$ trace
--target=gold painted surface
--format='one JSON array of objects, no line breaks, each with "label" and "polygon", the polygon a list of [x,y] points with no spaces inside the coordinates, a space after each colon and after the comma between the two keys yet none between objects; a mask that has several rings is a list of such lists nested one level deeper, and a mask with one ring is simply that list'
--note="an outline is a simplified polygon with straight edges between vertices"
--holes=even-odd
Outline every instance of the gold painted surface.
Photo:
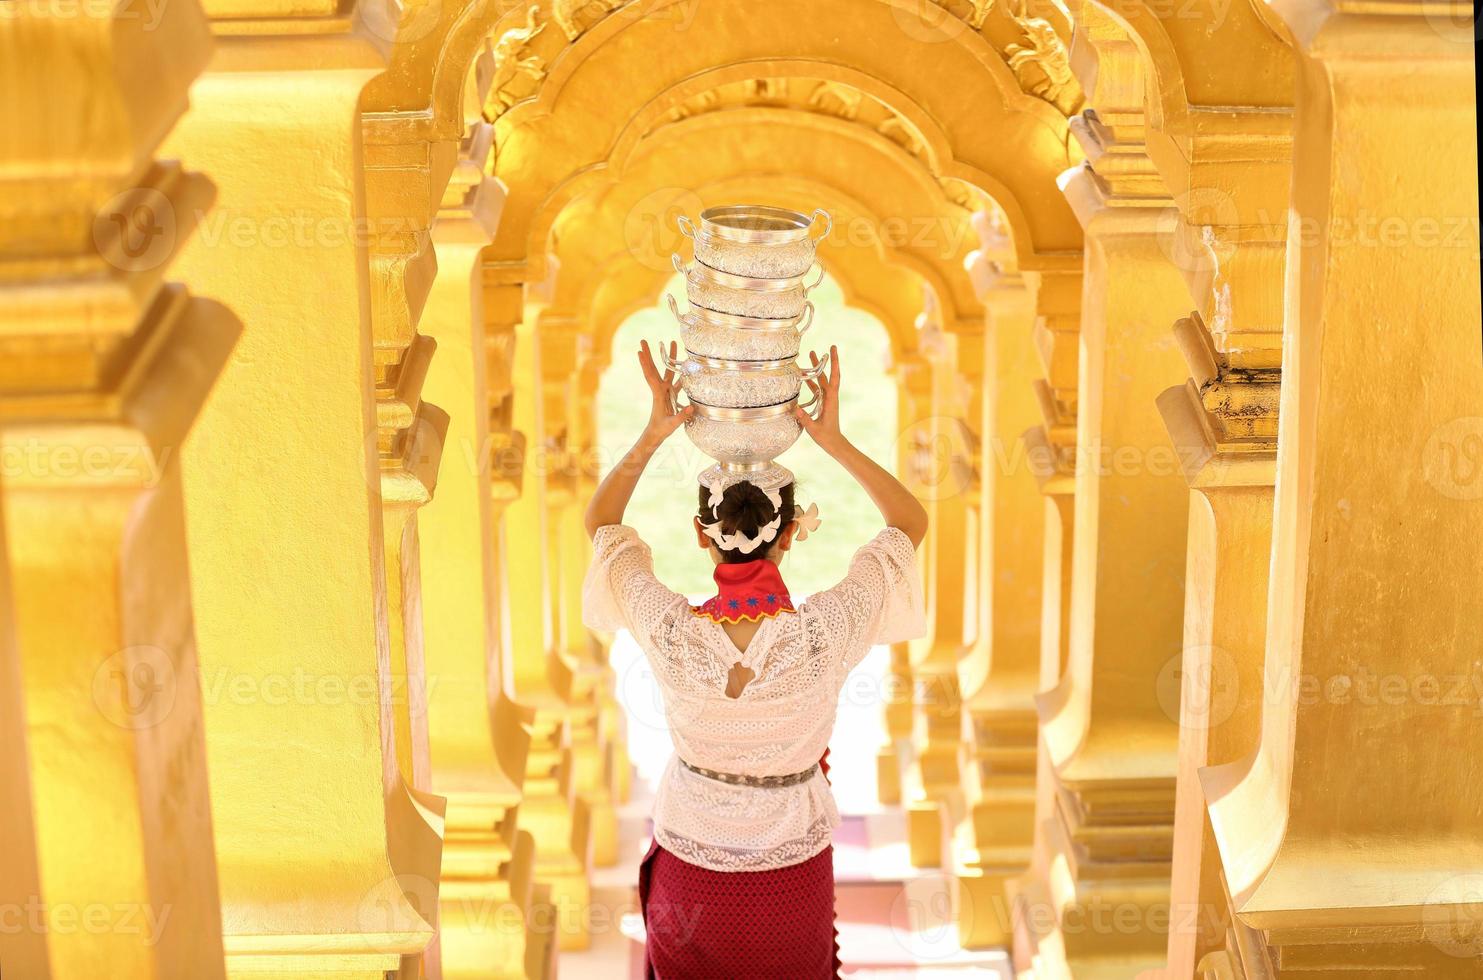
[{"label": "gold painted surface", "polygon": [[[1325,231],[1296,245],[1287,283],[1288,333],[1281,407],[1271,590],[1266,627],[1266,703],[1257,750],[1237,762],[1202,770],[1209,810],[1238,917],[1270,952],[1276,975],[1332,975],[1373,963],[1444,978],[1475,975],[1483,788],[1453,764],[1473,751],[1481,734],[1472,708],[1444,704],[1441,677],[1472,678],[1481,651],[1472,590],[1454,570],[1480,566],[1477,482],[1462,463],[1476,436],[1483,377],[1479,348],[1475,71],[1469,44],[1447,28],[1462,11],[1389,10],[1372,16],[1303,4],[1282,10],[1301,58],[1294,153],[1293,220]],[[1355,233],[1370,214],[1412,233],[1380,238]],[[1414,232],[1450,225],[1462,233],[1450,248]],[[1446,154],[1418,153],[1418,148],[1444,145]],[[1373,806],[1377,791],[1395,805]]]},{"label": "gold painted surface", "polygon": [[533,935],[532,898],[533,838],[516,829],[528,741],[508,689],[507,611],[501,608],[492,475],[495,436],[490,427],[480,260],[499,214],[502,195],[474,161],[484,136],[476,130],[444,199],[432,232],[438,255],[438,272],[420,322],[420,331],[438,343],[438,354],[429,365],[423,393],[449,411],[436,499],[419,512],[423,589],[422,593],[432,791],[448,800],[439,897],[439,950],[444,979],[539,977],[527,971],[528,954],[549,944],[549,936]]},{"label": "gold painted surface", "polygon": [[[486,314],[491,323],[513,325],[511,427],[525,436],[526,452],[520,495],[505,506],[499,538],[507,572],[501,580],[510,614],[513,697],[526,713],[525,725],[530,736],[521,809],[521,825],[530,829],[535,839],[535,878],[549,886],[557,940],[560,949],[583,949],[589,942],[587,911],[590,892],[587,873],[590,840],[587,830],[587,810],[574,793],[571,751],[572,673],[556,650],[554,631],[556,557],[549,549],[552,510],[545,504],[553,454],[545,436],[540,343],[536,331],[540,307],[527,299],[528,288],[520,285],[490,285],[486,266]],[[522,316],[511,324],[510,315]]]},{"label": "gold painted surface", "polygon": [[[150,23],[109,6],[80,9],[25,2],[0,11],[0,517],[0,719],[6,759],[0,766],[0,962],[7,975],[43,979],[225,977],[199,674],[182,505],[180,449],[241,332],[241,323],[221,304],[194,297],[174,281],[179,251],[213,201],[210,181],[174,162],[157,162],[158,145],[183,111],[187,87],[208,60],[211,41],[201,9],[191,2],[156,11]],[[155,84],[141,87],[132,75],[145,62],[155,67]]]},{"label": "gold painted surface", "polygon": [[[1013,271],[990,272],[981,293],[987,307],[981,378],[970,378],[978,398],[980,427],[977,547],[970,570],[977,600],[974,642],[958,669],[965,700],[963,739],[971,747],[964,777],[968,806],[955,859],[959,878],[958,932],[964,946],[1008,946],[1011,938],[1007,880],[1028,868],[1033,840],[1037,724],[1034,701],[1039,679],[1042,567],[1041,494],[1019,436],[1039,416],[1033,389],[1025,379],[1034,372],[1033,297]],[[984,239],[985,248],[999,243]]]},{"label": "gold painted surface", "polygon": [[[0,159],[0,417],[7,607],[0,642],[13,698],[4,704],[7,866],[0,901],[113,894],[181,905],[163,945],[0,930],[6,976],[216,976],[291,977],[543,977],[588,938],[589,864],[612,860],[628,767],[603,644],[579,622],[596,380],[616,327],[668,282],[673,215],[736,199],[830,209],[837,226],[819,253],[853,304],[877,313],[890,330],[903,436],[897,461],[935,512],[923,553],[932,635],[892,651],[878,759],[882,800],[906,805],[913,862],[953,868],[965,943],[1013,943],[1016,965],[1043,978],[1462,976],[1476,963],[1479,785],[1446,762],[1476,740],[1477,725],[1439,704],[1306,701],[1272,677],[1468,673],[1479,656],[1471,596],[1480,379],[1473,67],[1446,4],[1091,3],[857,0],[743,5],[542,0],[533,5],[209,0],[218,49],[181,128],[154,158],[208,52],[208,23],[194,4],[168,6],[153,25],[118,6],[67,18],[18,0],[0,13]],[[112,726],[84,686],[111,657],[136,674],[138,637],[166,652],[178,696],[170,717],[144,734]],[[11,465],[21,441],[137,450],[156,472],[147,480],[34,479]],[[75,796],[105,792],[117,810],[109,862],[76,860]],[[131,264],[143,206],[169,217],[180,261]],[[1137,913],[1136,929],[1085,928],[1106,904]],[[1153,916],[1171,902],[1202,913],[1166,937]],[[304,699],[270,696],[293,678],[315,679]]]},{"label": "gold painted surface", "polygon": [[[429,853],[435,882],[439,841],[431,818],[401,787],[394,737],[379,474],[377,470],[367,283],[353,229],[364,217],[360,178],[354,166],[360,91],[380,65],[372,50],[328,41],[316,66],[285,70],[277,63],[274,40],[219,41],[217,60],[192,92],[193,109],[166,146],[217,176],[219,210],[232,224],[214,238],[195,237],[178,263],[184,277],[230,305],[244,322],[243,339],[186,447],[183,472],[205,705],[205,725],[229,974],[318,977],[328,970],[375,979],[415,961],[433,934],[434,909],[416,886],[426,880]],[[314,316],[301,309],[314,296]]]}]

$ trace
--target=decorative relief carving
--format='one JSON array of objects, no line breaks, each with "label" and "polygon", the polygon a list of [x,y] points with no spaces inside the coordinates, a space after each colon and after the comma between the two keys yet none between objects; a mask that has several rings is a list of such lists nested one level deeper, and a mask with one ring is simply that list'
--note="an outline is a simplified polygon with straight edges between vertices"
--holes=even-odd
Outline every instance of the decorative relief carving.
[{"label": "decorative relief carving", "polygon": [[707,112],[720,106],[720,94],[713,89],[698,94],[685,102],[672,108],[665,117],[665,122],[678,122],[689,117]]},{"label": "decorative relief carving", "polygon": [[510,28],[498,37],[493,46],[493,75],[484,115],[491,122],[527,94],[514,91],[510,87],[523,79],[528,83],[527,88],[534,89],[543,81],[547,74],[546,60],[530,48],[532,41],[542,33],[548,25],[540,20],[540,8],[533,4],[527,10],[525,27]]},{"label": "decorative relief carving", "polygon": [[992,208],[992,200],[971,184],[956,178],[940,178],[939,183],[949,201],[970,213]]},{"label": "decorative relief carving", "polygon": [[1064,115],[1070,116],[1076,112],[1084,99],[1072,72],[1066,46],[1049,21],[1029,16],[1023,12],[1012,17],[1023,33],[1023,41],[1007,45],[1003,53],[1022,90],[1054,106]]},{"label": "decorative relief carving", "polygon": [[902,147],[913,156],[922,157],[925,148],[921,138],[914,128],[909,126],[899,117],[894,115],[882,121],[877,127],[877,131]]},{"label": "decorative relief carving", "polygon": [[623,6],[626,0],[553,0],[551,16],[553,20],[566,36],[569,42],[575,40],[611,13]]},{"label": "decorative relief carving", "polygon": [[975,30],[981,30],[989,14],[994,8],[996,0],[968,0],[970,11],[964,21]]},{"label": "decorative relief carving", "polygon": [[787,79],[763,77],[723,85],[694,95],[669,110],[664,116],[663,124],[672,123],[708,112],[745,107],[785,107],[846,120],[867,126],[888,137],[918,158],[925,158],[926,147],[920,133],[890,107],[847,83],[831,80],[821,81],[806,89],[796,85],[790,86]]},{"label": "decorative relief carving", "polygon": [[771,104],[786,101],[788,93],[788,80],[784,78],[757,78],[747,80],[744,84],[744,89],[750,102],[754,104]]},{"label": "decorative relief carving", "polygon": [[815,88],[809,97],[807,107],[811,110],[853,121],[857,118],[864,96],[862,92],[849,85],[834,81],[823,81]]},{"label": "decorative relief carving", "polygon": [[[1017,11],[1000,6],[997,0],[934,0],[935,4],[992,43],[1012,71],[1022,91],[1052,105],[1067,116],[1074,115],[1084,99],[1070,68],[1068,50],[1051,22],[1031,15],[1022,0]],[[540,4],[528,7],[525,26],[509,29],[494,42],[493,77],[485,113],[490,122],[533,91],[546,78],[548,62],[558,53],[547,43],[544,55],[530,45],[546,28]],[[815,86],[804,103],[790,97],[787,79],[762,77],[740,83],[746,104],[789,104],[854,121],[868,99],[858,90],[841,82],[825,81]],[[548,17],[562,32],[561,47],[575,41],[607,17],[625,8],[629,0],[551,0]],[[721,106],[714,97],[700,96],[668,111],[664,121],[673,122]],[[898,119],[886,134],[915,154],[921,151],[919,139],[906,133],[905,123]],[[1003,38],[1016,35],[1018,40],[1005,44]],[[993,15],[995,29],[984,30]]]},{"label": "decorative relief carving", "polygon": [[[1025,0],[1020,0],[1017,11],[1009,6],[999,7],[997,0],[933,0],[936,6],[988,40],[1006,61],[1023,91],[1054,106],[1065,115],[1071,116],[1082,103],[1082,95],[1071,71],[1066,46],[1050,21],[1030,15]],[[1005,37],[1016,36],[1016,40],[1005,44]]]}]

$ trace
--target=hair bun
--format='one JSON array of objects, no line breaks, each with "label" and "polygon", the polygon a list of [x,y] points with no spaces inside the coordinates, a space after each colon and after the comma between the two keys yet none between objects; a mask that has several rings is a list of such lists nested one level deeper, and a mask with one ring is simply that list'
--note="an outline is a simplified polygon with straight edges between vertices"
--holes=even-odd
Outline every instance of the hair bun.
[{"label": "hair bun", "polygon": [[751,535],[778,515],[765,492],[749,482],[740,481],[725,489],[722,501],[716,511],[727,533],[739,531]]},{"label": "hair bun", "polygon": [[[702,484],[699,488],[699,521],[703,524],[719,523],[721,532],[727,534],[740,533],[749,538],[754,536],[765,526],[783,516],[782,525],[793,518],[795,484],[790,482],[776,490],[781,502],[781,507],[775,507],[767,492],[745,480],[740,480],[725,488],[720,502],[713,511],[709,503],[711,491]],[[748,553],[718,548],[725,562],[742,561],[765,557],[771,550],[770,542]]]}]

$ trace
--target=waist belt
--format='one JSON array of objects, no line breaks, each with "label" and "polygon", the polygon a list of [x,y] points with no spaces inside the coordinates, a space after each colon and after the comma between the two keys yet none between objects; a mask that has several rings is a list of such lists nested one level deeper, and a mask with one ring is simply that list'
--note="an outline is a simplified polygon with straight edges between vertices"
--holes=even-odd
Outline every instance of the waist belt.
[{"label": "waist belt", "polygon": [[781,775],[753,776],[724,773],[695,766],[677,757],[681,766],[701,776],[728,784],[771,788],[793,786],[804,782],[813,776],[819,768],[817,763],[798,773]]}]

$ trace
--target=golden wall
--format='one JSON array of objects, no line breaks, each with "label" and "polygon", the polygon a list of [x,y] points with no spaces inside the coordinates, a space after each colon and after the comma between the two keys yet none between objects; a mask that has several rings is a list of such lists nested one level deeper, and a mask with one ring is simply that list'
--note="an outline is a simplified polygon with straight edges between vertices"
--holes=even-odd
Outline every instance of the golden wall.
[{"label": "golden wall", "polygon": [[625,0],[0,2],[0,969],[18,978],[545,978],[601,928],[591,875],[615,860],[629,764],[607,645],[581,625],[582,510],[598,476],[595,392],[618,325],[664,287],[677,214],[736,199],[831,210],[835,226],[819,253],[852,303],[886,324],[901,427],[897,465],[934,519],[921,551],[930,633],[892,651],[877,753],[882,801],[905,812],[911,863],[949,875],[961,944],[1008,947],[1024,976],[1085,979],[1478,977],[1483,933],[1483,675],[1483,410],[1475,82],[1470,9],[1451,1],[819,0]]}]

